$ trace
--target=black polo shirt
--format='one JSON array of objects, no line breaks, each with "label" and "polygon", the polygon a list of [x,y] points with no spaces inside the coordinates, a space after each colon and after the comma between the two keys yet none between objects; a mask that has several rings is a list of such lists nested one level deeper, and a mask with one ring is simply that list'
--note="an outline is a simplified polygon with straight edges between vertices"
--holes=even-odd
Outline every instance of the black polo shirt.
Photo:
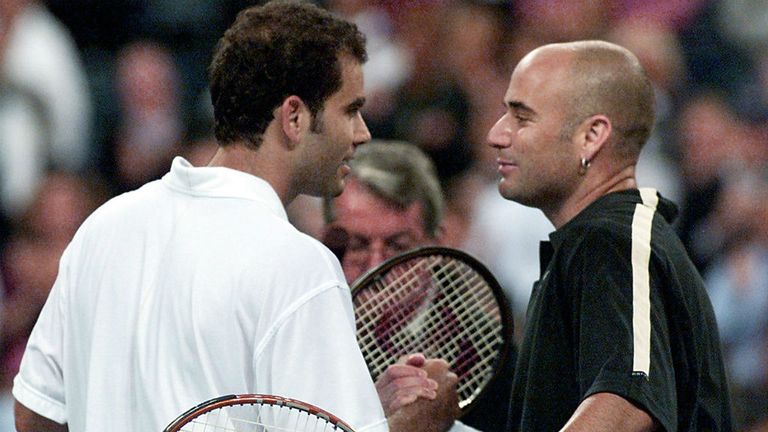
[{"label": "black polo shirt", "polygon": [[541,244],[541,278],[534,286],[528,309],[525,333],[515,373],[508,431],[556,431],[563,427],[583,400],[594,393],[609,392],[621,396],[647,411],[668,431],[728,431],[732,430],[730,406],[715,317],[701,278],[669,223],[676,214],[676,207],[650,188],[612,193],[598,199],[565,225],[550,235],[550,241]]}]

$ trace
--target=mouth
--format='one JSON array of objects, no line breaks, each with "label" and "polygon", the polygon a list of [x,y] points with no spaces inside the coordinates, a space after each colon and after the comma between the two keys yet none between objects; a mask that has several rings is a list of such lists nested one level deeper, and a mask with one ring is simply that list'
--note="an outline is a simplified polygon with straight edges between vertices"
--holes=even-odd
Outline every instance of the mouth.
[{"label": "mouth", "polygon": [[346,176],[351,173],[351,168],[349,164],[349,162],[353,159],[350,157],[348,158],[343,159],[340,165],[340,169],[343,176]]},{"label": "mouth", "polygon": [[504,159],[500,158],[497,158],[496,163],[497,161],[497,170],[501,173],[509,172],[510,171],[519,167],[516,163],[509,160]]}]

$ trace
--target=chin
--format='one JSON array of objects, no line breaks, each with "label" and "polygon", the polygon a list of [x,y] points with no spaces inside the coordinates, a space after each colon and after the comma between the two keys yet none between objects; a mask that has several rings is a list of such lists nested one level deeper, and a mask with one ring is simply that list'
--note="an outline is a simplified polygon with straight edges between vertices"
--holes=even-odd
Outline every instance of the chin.
[{"label": "chin", "polygon": [[502,180],[498,185],[498,190],[500,195],[504,198],[508,200],[514,200],[514,199],[516,195],[507,185],[505,185]]},{"label": "chin", "polygon": [[523,195],[516,191],[506,187],[503,185],[499,185],[499,192],[502,197],[507,200],[516,202],[525,205],[530,205],[526,203],[530,201]]},{"label": "chin", "polygon": [[326,190],[324,196],[330,197],[334,198],[340,196],[344,189],[346,184],[344,180],[340,180],[340,181],[334,184],[329,186]]}]

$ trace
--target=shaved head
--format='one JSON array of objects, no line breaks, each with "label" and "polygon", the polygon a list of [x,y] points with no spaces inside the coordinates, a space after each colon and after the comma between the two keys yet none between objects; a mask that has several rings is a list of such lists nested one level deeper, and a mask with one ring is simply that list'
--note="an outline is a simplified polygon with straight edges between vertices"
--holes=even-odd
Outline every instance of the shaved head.
[{"label": "shaved head", "polygon": [[594,115],[601,114],[609,118],[615,132],[610,142],[620,157],[636,160],[640,151],[650,135],[654,122],[654,96],[652,86],[637,57],[628,50],[618,45],[602,41],[579,41],[567,43],[546,45],[532,52],[530,55],[565,54],[564,59],[569,62],[567,69],[569,77],[567,91],[571,93],[562,96],[566,104],[566,121],[562,132],[565,137],[569,138],[583,121]]}]

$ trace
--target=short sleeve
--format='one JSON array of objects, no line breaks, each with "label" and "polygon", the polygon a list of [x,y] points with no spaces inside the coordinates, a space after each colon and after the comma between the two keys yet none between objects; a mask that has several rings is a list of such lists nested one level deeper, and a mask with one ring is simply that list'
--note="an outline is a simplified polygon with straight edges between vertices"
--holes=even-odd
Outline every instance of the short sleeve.
[{"label": "short sleeve", "polygon": [[573,329],[576,346],[574,361],[577,367],[580,390],[583,398],[602,391],[616,394],[642,407],[661,423],[667,430],[676,430],[676,398],[675,378],[663,292],[663,269],[653,263],[653,259],[638,267],[638,260],[633,261],[632,240],[606,231],[585,232],[568,272],[576,276],[573,299],[577,326]]},{"label": "short sleeve", "polygon": [[63,368],[64,334],[66,326],[65,299],[68,276],[67,272],[69,259],[69,247],[62,256],[56,281],[40,314],[27,343],[18,374],[14,380],[13,395],[21,404],[40,415],[62,424],[67,422],[65,391]]}]

